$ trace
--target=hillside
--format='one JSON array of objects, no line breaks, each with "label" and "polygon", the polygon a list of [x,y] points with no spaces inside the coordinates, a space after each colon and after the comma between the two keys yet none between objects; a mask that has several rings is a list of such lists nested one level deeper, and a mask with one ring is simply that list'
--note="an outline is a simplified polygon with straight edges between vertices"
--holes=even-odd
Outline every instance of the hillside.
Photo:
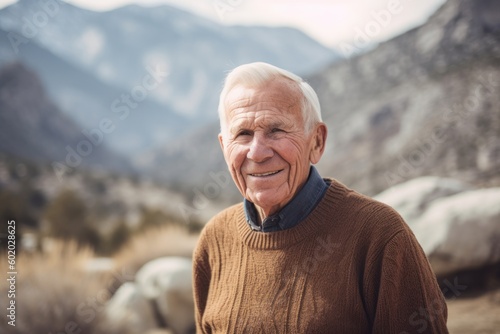
[{"label": "hillside", "polygon": [[325,120],[331,129],[326,153],[319,167],[325,175],[333,175],[349,185],[366,193],[374,194],[394,184],[423,175],[449,176],[478,185],[500,185],[500,44],[500,3],[489,0],[476,1],[458,0],[448,2],[424,25],[381,45],[371,52],[334,65],[309,79],[319,96]]},{"label": "hillside", "polygon": [[[64,174],[76,167],[90,167],[103,168],[123,172],[132,172],[133,169],[126,159],[109,151],[106,147],[106,134],[101,132],[100,138],[96,131],[92,132],[94,138],[92,142],[82,133],[82,129],[71,119],[62,113],[47,95],[36,74],[19,63],[13,63],[0,69],[0,152],[44,163],[60,162],[61,171],[64,170]],[[103,128],[107,131],[113,125],[109,125]],[[81,144],[84,140],[89,144]]]}]

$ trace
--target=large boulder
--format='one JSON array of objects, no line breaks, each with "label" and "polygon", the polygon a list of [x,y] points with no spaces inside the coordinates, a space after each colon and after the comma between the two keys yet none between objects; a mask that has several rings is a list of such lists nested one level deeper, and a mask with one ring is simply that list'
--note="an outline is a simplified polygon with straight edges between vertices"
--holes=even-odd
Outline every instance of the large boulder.
[{"label": "large boulder", "polygon": [[378,201],[385,203],[396,209],[410,226],[423,214],[431,203],[438,199],[459,193],[471,189],[469,185],[454,179],[428,176],[414,179],[394,186],[382,192],[374,197]]},{"label": "large boulder", "polygon": [[420,177],[392,187],[374,197],[374,198],[391,206],[399,212],[413,231],[427,256],[435,272],[439,276],[447,275],[455,272],[472,270],[489,266],[500,262],[500,188],[494,188],[474,190],[469,185],[454,179],[435,177]]},{"label": "large boulder", "polygon": [[120,287],[106,305],[106,313],[110,323],[121,324],[125,324],[131,333],[145,333],[158,327],[157,321],[155,316],[154,309],[150,301],[145,297],[143,295],[135,283],[127,282]]},{"label": "large boulder", "polygon": [[492,188],[469,191],[439,199],[433,202],[425,212],[411,225],[412,229],[429,259],[434,270],[437,275],[444,275],[463,270],[479,268],[500,262],[500,188]]},{"label": "large boulder", "polygon": [[165,325],[176,334],[193,333],[195,328],[193,295],[192,286],[192,263],[190,259],[179,257],[164,257],[152,261],[143,266],[138,272],[136,276],[136,283],[142,295],[147,299],[152,301],[163,323],[158,325]]}]

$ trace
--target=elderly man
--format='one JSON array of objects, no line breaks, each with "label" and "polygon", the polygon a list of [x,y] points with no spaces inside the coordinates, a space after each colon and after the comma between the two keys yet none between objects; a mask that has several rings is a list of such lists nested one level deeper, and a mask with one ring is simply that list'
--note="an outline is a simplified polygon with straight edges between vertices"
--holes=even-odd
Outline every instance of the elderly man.
[{"label": "elderly man", "polygon": [[446,304],[425,255],[411,231],[399,215],[391,208],[353,191],[332,178],[321,178],[313,165],[319,161],[324,151],[327,134],[326,124],[322,123],[318,99],[313,89],[298,76],[265,63],[251,63],[236,68],[227,77],[220,97],[219,110],[221,129],[219,141],[232,178],[244,198],[243,203],[230,207],[214,217],[204,228],[194,253],[193,266],[196,322],[199,333],[446,333]]}]

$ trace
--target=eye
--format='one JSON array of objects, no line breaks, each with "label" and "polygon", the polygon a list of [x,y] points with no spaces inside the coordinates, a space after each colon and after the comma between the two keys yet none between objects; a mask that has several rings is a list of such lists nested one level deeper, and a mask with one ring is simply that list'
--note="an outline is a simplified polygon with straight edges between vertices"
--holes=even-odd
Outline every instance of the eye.
[{"label": "eye", "polygon": [[276,133],[285,132],[283,129],[279,128],[274,128],[270,131],[273,133]]},{"label": "eye", "polygon": [[242,130],[238,132],[237,131],[236,137],[245,136],[249,136],[251,135],[251,131],[247,130]]}]

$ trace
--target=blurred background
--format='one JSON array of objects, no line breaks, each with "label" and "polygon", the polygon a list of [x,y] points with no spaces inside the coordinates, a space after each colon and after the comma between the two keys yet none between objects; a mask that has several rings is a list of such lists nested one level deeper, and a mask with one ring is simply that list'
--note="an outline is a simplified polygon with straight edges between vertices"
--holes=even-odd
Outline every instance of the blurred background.
[{"label": "blurred background", "polygon": [[[500,2],[493,0],[440,0],[312,1],[214,0],[100,1],[23,0],[0,2],[0,268],[7,277],[9,221],[15,221],[16,252],[15,327],[6,322],[10,282],[0,280],[2,318],[1,333],[192,333],[190,259],[200,229],[210,217],[227,206],[242,200],[228,173],[218,142],[217,102],[225,74],[238,65],[254,61],[266,61],[303,76],[318,93],[329,132],[326,152],[318,167],[322,175],[333,177],[354,189],[393,206],[404,216],[425,251],[448,303],[450,333],[500,333]],[[421,313],[422,318],[432,322],[432,314]]]}]

